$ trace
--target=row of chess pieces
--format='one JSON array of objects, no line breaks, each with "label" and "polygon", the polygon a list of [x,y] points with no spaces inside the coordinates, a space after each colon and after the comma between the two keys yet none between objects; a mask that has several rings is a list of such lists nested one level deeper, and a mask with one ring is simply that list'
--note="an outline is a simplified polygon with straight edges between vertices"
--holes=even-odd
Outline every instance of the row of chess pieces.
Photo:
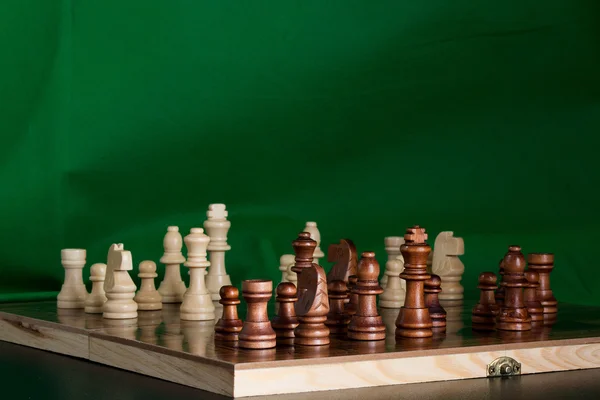
[{"label": "row of chess pieces", "polygon": [[[181,319],[191,321],[216,320],[215,306],[213,302],[218,301],[220,288],[232,283],[225,269],[225,252],[231,249],[227,242],[227,235],[232,223],[227,219],[228,213],[224,204],[217,203],[209,205],[203,228],[195,227],[183,238],[177,226],[169,226],[163,240],[164,253],[160,260],[165,266],[165,275],[157,290],[154,281],[158,277],[156,263],[150,260],[140,262],[138,276],[141,282],[139,290],[128,272],[133,270],[132,254],[121,244],[112,244],[109,249],[106,263],[95,263],[90,268],[91,293],[87,292],[82,273],[86,263],[86,249],[65,249],[61,251],[62,265],[65,271],[65,279],[57,298],[57,309],[83,309],[90,314],[102,314],[103,318],[114,320],[125,320],[138,318],[138,311],[156,311],[162,309],[163,304],[180,304]],[[180,269],[182,264],[189,269],[189,288],[182,279]],[[184,242],[187,249],[187,260],[182,253]]]},{"label": "row of chess pieces", "polygon": [[554,322],[558,311],[558,303],[552,291],[550,284],[550,274],[554,267],[554,255],[550,253],[529,253],[526,260],[520,246],[509,246],[508,251],[499,264],[499,274],[502,279],[499,283],[496,275],[492,272],[484,272],[479,275],[478,286],[480,293],[479,301],[473,309],[471,318],[473,329],[484,331],[496,330],[513,331],[530,331],[533,327]]},{"label": "row of chess pieces", "polygon": [[[315,346],[330,344],[330,335],[361,341],[379,341],[387,338],[386,328],[378,309],[377,297],[385,292],[379,282],[379,265],[373,252],[363,252],[354,271],[351,260],[354,249],[350,241],[342,241],[337,253],[342,263],[337,262],[327,276],[322,267],[314,262],[313,256],[316,244],[308,232],[302,232],[292,244],[295,251],[295,263],[293,268],[298,278],[297,283],[281,282],[276,288],[278,311],[271,321],[266,313],[273,286],[272,280],[247,280],[242,282],[242,295],[247,305],[246,319],[242,322],[237,315],[237,306],[240,302],[238,289],[230,285],[223,287],[220,293],[225,312],[215,327],[215,340],[235,342],[237,347],[251,349],[265,349],[275,347],[278,343]],[[528,255],[529,268],[526,272],[525,258],[519,246],[510,246],[500,264],[501,283],[498,287],[495,273],[483,272],[479,277],[480,300],[472,311],[473,330],[527,331],[532,329],[532,321],[543,321],[545,314],[551,318],[557,311],[557,303],[550,289],[549,275],[553,267],[554,255],[545,253],[532,253]],[[439,299],[442,281],[439,275],[427,273],[427,260],[431,251],[425,230],[417,225],[408,229],[399,248],[404,260],[403,271],[397,276],[406,283],[406,294],[396,320],[395,338],[422,339],[444,334],[446,330],[446,312]],[[394,282],[395,276],[389,275],[388,286]]]},{"label": "row of chess pieces", "polygon": [[[209,205],[203,228],[193,228],[184,240],[177,226],[169,226],[163,240],[164,253],[160,260],[165,266],[164,278],[156,291],[154,282],[158,275],[155,261],[145,260],[140,263],[138,276],[141,282],[139,291],[129,274],[133,267],[132,255],[122,244],[113,244],[109,250],[106,263],[94,263],[90,269],[91,293],[88,293],[81,274],[86,264],[86,249],[63,249],[61,253],[65,279],[58,297],[58,309],[84,309],[86,313],[99,314],[108,319],[131,319],[137,317],[137,311],[159,311],[163,304],[182,304],[181,320],[217,320],[219,311],[220,288],[232,284],[225,266],[225,253],[231,249],[227,242],[227,236],[231,226],[225,204],[216,203]],[[442,232],[435,239],[435,250],[428,258],[428,270],[439,274],[443,281],[444,287],[440,299],[450,301],[461,301],[463,290],[460,282],[464,267],[458,256],[464,253],[464,244],[462,238],[454,238],[452,232]],[[399,277],[405,263],[399,247],[404,243],[404,237],[385,237],[385,244],[388,260],[381,284],[384,291],[380,298],[380,306],[399,309],[404,303],[406,284]],[[329,245],[327,261],[335,263],[327,277],[343,273],[343,279],[347,284],[350,275],[356,275],[357,256],[355,247],[351,240],[342,239],[339,244]],[[288,254],[281,257],[282,282],[297,283],[297,274],[292,269],[296,263],[294,254]],[[303,229],[316,243],[313,256],[316,265],[324,255],[320,247],[321,235],[316,222],[308,221]],[[180,268],[181,264],[189,268],[190,284],[188,289],[181,277]],[[188,258],[184,257],[182,250],[184,242],[188,250]]]}]

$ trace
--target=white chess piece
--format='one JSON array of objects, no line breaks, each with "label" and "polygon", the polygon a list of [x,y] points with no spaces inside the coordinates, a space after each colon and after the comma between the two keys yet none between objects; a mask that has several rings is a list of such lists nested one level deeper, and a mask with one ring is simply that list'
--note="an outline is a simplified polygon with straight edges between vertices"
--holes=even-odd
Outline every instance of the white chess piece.
[{"label": "white chess piece", "polygon": [[103,307],[103,318],[110,319],[137,319],[138,304],[133,300],[137,288],[129,274],[133,267],[131,252],[124,250],[123,244],[113,244],[109,249],[107,260],[107,268],[104,289],[107,299]]},{"label": "white chess piece", "polygon": [[440,302],[444,302],[449,305],[462,303],[464,295],[464,288],[460,283],[464,270],[464,265],[458,256],[464,255],[464,240],[459,237],[454,237],[454,232],[448,231],[446,232],[441,232],[436,238],[434,246],[434,252],[432,264],[432,273],[440,276],[442,282],[441,287],[442,291],[438,295]]},{"label": "white chess piece", "polygon": [[292,262],[288,265],[286,278],[288,282],[290,282],[297,286],[298,277],[296,272],[292,270],[292,266],[293,268],[295,264],[295,256],[293,256]]},{"label": "white chess piece", "polygon": [[104,284],[106,272],[106,264],[102,263],[96,263],[91,266],[90,271],[90,280],[92,283],[92,289],[85,302],[85,313],[92,314],[102,314],[103,310],[103,306],[107,299],[104,290]]},{"label": "white chess piece", "polygon": [[[385,250],[388,256],[388,261],[397,259],[398,256],[403,257],[401,256],[400,247],[404,243],[404,238],[396,236],[384,237]],[[386,288],[388,280],[388,275],[384,273],[380,282],[380,286],[384,289]],[[401,280],[404,284],[405,286],[405,281]],[[402,257],[402,263],[404,262]]]},{"label": "white chess piece", "polygon": [[207,259],[207,249],[210,239],[204,232],[203,228],[192,228],[190,234],[184,238],[185,243],[188,250],[188,259],[184,265],[190,269],[190,282],[188,290],[184,294],[183,302],[180,309],[180,316],[181,320],[202,320],[200,321],[213,320],[216,318],[214,305],[212,301],[211,296],[205,285],[205,272],[210,263]]},{"label": "white chess piece", "polygon": [[[279,270],[280,270],[282,274],[281,283],[288,282],[289,282],[289,280],[288,276],[291,266],[295,264],[295,255],[291,254],[285,254],[280,257],[280,263]],[[295,271],[294,274],[296,274]]]},{"label": "white chess piece", "polygon": [[163,303],[181,303],[186,290],[186,286],[181,277],[180,264],[186,261],[181,251],[183,246],[182,237],[177,226],[169,226],[166,234],[163,240],[164,253],[160,260],[161,263],[165,265],[165,273],[163,281],[159,284],[158,292],[161,294]]},{"label": "white chess piece", "polygon": [[313,255],[313,263],[320,265],[319,260],[325,256],[323,252],[320,247],[321,241],[321,235],[316,222],[312,221],[307,222],[303,231],[305,232],[309,232],[311,239],[315,240],[317,245],[316,246]]},{"label": "white chess piece", "polygon": [[379,299],[379,306],[383,308],[401,308],[404,304],[406,293],[401,284],[402,280],[399,275],[404,269],[404,262],[402,256],[398,256],[397,258],[388,260],[385,267],[385,272],[388,277],[387,285]]},{"label": "white chess piece", "polygon": [[204,228],[207,234],[210,238],[208,248],[210,267],[206,276],[206,285],[213,301],[220,300],[219,292],[222,286],[231,285],[231,280],[226,271],[225,262],[225,252],[231,249],[227,242],[227,235],[231,225],[231,222],[227,220],[228,213],[224,204],[210,204],[207,213],[208,218],[204,223]]},{"label": "white chess piece", "polygon": [[158,276],[156,272],[156,264],[152,261],[147,260],[141,262],[139,265],[139,271],[138,276],[141,280],[140,288],[133,300],[138,304],[138,310],[151,311],[162,310],[162,297],[155,287],[154,279]]},{"label": "white chess piece", "polygon": [[86,262],[86,249],[61,249],[61,261],[65,273],[64,278],[64,282],[57,297],[57,308],[64,309],[84,309],[86,300],[88,293],[83,280],[82,272]]}]

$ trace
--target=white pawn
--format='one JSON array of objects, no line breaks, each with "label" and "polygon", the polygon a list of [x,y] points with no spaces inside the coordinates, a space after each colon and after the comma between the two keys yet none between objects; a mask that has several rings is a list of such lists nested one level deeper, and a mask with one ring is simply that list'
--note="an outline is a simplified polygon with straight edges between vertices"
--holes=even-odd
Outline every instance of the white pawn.
[{"label": "white pawn", "polygon": [[454,237],[452,231],[446,231],[439,234],[435,240],[432,264],[432,273],[440,276],[442,282],[441,285],[442,292],[438,296],[440,301],[446,305],[458,305],[462,304],[464,295],[464,288],[460,283],[465,268],[459,256],[464,254],[464,240],[459,237]]},{"label": "white pawn", "polygon": [[323,252],[320,247],[321,241],[321,235],[316,222],[312,221],[308,221],[310,222],[306,222],[306,225],[303,232],[309,232],[311,239],[316,240],[316,246],[313,255],[313,263],[320,265],[319,260],[325,256]]},{"label": "white pawn", "polygon": [[205,272],[210,263],[207,259],[207,248],[211,238],[205,234],[203,228],[192,228],[190,234],[184,238],[185,243],[188,250],[188,259],[184,265],[190,269],[190,284],[188,290],[185,292],[180,310],[180,318],[183,320],[213,320],[216,318],[214,305],[212,301],[211,296],[205,285]]},{"label": "white pawn", "polygon": [[107,299],[104,290],[104,284],[106,272],[106,264],[102,263],[96,263],[91,266],[90,271],[90,280],[92,283],[92,289],[85,302],[85,313],[94,314],[102,314],[103,310],[103,306]]},{"label": "white pawn", "polygon": [[64,278],[64,282],[57,297],[57,308],[64,309],[84,309],[86,300],[88,293],[83,280],[82,272],[86,262],[86,249],[63,249],[61,252],[61,261],[65,273]]},{"label": "white pawn", "polygon": [[186,289],[185,284],[181,277],[180,264],[186,261],[181,251],[183,246],[182,237],[177,226],[169,226],[166,234],[163,240],[164,253],[160,260],[161,263],[165,265],[165,273],[163,281],[159,284],[158,292],[161,294],[163,303],[181,303]]},{"label": "white pawn", "polygon": [[390,308],[397,309],[401,308],[404,304],[406,293],[401,284],[402,280],[399,275],[404,270],[404,263],[400,256],[399,258],[388,260],[385,267],[385,273],[388,278],[387,285],[379,299],[379,306],[383,308]]},{"label": "white pawn", "polygon": [[110,319],[133,319],[137,318],[137,314],[138,304],[133,300],[136,290],[136,286],[130,276],[128,271],[132,270],[133,266],[131,252],[124,250],[123,244],[112,244],[109,250],[107,260],[107,268],[104,288],[107,299],[103,307],[103,318]]},{"label": "white pawn", "polygon": [[[400,248],[401,245],[404,244],[404,237],[391,236],[384,238],[385,249],[388,256],[388,261],[397,259],[398,256],[402,257],[401,255]],[[386,288],[388,280],[388,276],[385,272],[380,282],[380,286],[384,289]],[[403,264],[403,257],[402,261]]]},{"label": "white pawn", "polygon": [[[288,274],[291,267],[291,266],[295,264],[295,255],[291,254],[285,254],[280,257],[280,263],[279,270],[280,270],[282,274],[281,283],[288,282],[289,282]],[[295,271],[294,274],[296,274]]]},{"label": "white pawn", "polygon": [[137,293],[134,299],[138,305],[138,310],[151,311],[162,310],[162,297],[155,287],[154,279],[158,276],[156,272],[156,264],[152,261],[147,260],[141,262],[139,265],[139,271],[138,276],[141,280],[140,290]]},{"label": "white pawn", "polygon": [[210,239],[208,246],[209,259],[211,264],[206,277],[206,285],[213,301],[220,300],[219,292],[222,286],[231,285],[231,280],[226,271],[225,262],[225,252],[231,249],[227,242],[227,235],[231,225],[231,222],[227,220],[228,213],[224,204],[210,204],[207,213],[207,219],[204,223],[204,228]]}]

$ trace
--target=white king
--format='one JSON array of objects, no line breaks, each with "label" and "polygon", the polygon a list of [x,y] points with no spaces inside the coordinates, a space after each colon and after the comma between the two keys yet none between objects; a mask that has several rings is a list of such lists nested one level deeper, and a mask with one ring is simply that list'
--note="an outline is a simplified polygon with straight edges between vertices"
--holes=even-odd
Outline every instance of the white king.
[{"label": "white king", "polygon": [[210,263],[210,267],[206,279],[206,286],[211,294],[212,300],[217,301],[220,299],[219,292],[222,286],[231,285],[231,280],[226,271],[225,262],[225,252],[231,249],[227,242],[227,235],[231,225],[231,222],[227,220],[228,213],[225,204],[210,204],[207,213],[207,219],[204,223],[204,228],[207,234],[210,238],[210,242],[208,245],[208,250]]}]

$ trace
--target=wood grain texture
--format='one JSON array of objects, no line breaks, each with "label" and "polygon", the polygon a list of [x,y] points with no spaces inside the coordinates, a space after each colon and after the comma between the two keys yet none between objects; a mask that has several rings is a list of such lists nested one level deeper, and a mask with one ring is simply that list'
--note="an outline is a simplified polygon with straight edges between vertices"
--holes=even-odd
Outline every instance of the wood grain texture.
[{"label": "wood grain texture", "polygon": [[234,383],[233,367],[219,366],[203,363],[202,359],[182,358],[176,355],[153,351],[146,348],[137,347],[129,343],[105,340],[100,337],[90,337],[90,360],[99,363],[157,378],[223,395],[232,396]]},{"label": "wood grain texture", "polygon": [[82,310],[56,310],[56,302],[0,305],[0,340],[87,359],[114,367],[221,394],[238,397],[373,387],[386,385],[485,377],[486,366],[499,356],[511,356],[521,363],[523,374],[600,367],[600,321],[598,308],[561,304],[557,319],[535,325],[531,331],[517,332],[498,331],[484,332],[473,331],[471,327],[471,302],[456,309],[445,307],[450,317],[446,333],[423,339],[395,338],[395,323],[399,310],[385,310],[381,315],[387,328],[386,341],[354,341],[344,337],[332,337],[328,346],[279,346],[264,350],[244,349],[216,341],[214,321],[182,321],[179,317],[179,305],[164,304],[161,311],[141,311],[137,320],[106,320],[100,315],[87,314]]},{"label": "wood grain texture", "polygon": [[88,338],[85,331],[79,331],[75,329],[66,329],[62,325],[44,322],[29,318],[16,318],[0,313],[0,340],[75,357],[87,359],[89,357]]},{"label": "wood grain texture", "polygon": [[236,370],[234,397],[242,397],[263,395],[346,389],[415,383],[478,378],[486,377],[486,368],[489,363],[499,357],[510,356],[522,364],[522,374],[592,368],[600,368],[600,343],[544,347],[529,349],[519,349],[508,351],[482,351],[471,353],[410,357],[399,359],[374,360],[339,363],[320,364],[309,367],[297,366]]}]

